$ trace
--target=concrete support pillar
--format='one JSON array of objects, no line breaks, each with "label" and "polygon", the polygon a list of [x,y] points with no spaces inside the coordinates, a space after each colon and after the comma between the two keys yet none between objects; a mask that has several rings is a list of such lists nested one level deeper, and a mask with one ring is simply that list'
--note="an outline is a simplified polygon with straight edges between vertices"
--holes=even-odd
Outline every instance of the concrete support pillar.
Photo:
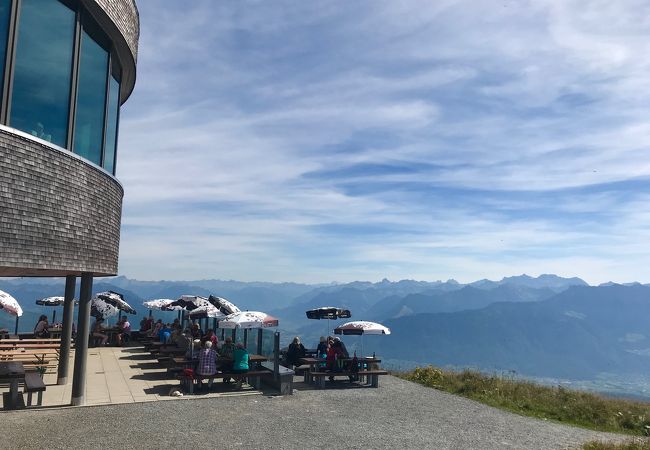
[{"label": "concrete support pillar", "polygon": [[257,354],[260,355],[262,354],[263,340],[263,330],[264,329],[260,328],[256,331],[258,331],[257,338]]},{"label": "concrete support pillar", "polygon": [[72,328],[74,316],[74,299],[76,287],[76,277],[70,274],[66,279],[63,315],[63,325],[61,337],[61,343],[58,370],[57,385],[65,385],[67,381],[72,332]]},{"label": "concrete support pillar", "polygon": [[90,326],[90,317],[93,277],[93,273],[83,273],[81,277],[80,296],[79,300],[78,323],[75,354],[72,393],[72,406],[80,406],[85,404],[85,391],[87,355]]}]

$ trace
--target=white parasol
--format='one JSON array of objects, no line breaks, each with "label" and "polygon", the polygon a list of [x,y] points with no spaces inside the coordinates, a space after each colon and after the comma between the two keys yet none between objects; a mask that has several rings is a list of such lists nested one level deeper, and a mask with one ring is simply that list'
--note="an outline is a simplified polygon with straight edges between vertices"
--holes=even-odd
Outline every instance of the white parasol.
[{"label": "white parasol", "polygon": [[112,291],[103,292],[97,293],[95,297],[102,300],[107,303],[115,307],[119,310],[124,311],[130,314],[136,314],[136,310],[129,305],[124,299],[123,295]]},{"label": "white parasol", "polygon": [[221,311],[224,315],[228,315],[240,312],[242,311],[239,308],[231,302],[221,297],[210,295],[208,299],[209,302]]},{"label": "white parasol", "polygon": [[14,316],[19,317],[23,315],[23,311],[19,304],[17,300],[7,293],[0,290],[0,309],[2,309],[8,313]]},{"label": "white parasol", "polygon": [[390,335],[391,333],[390,329],[378,323],[366,321],[351,321],[343,324],[334,329],[334,334],[351,335],[361,335],[361,353],[363,356],[363,335]]},{"label": "white parasol", "polygon": [[178,311],[182,310],[183,308],[179,306],[171,306],[169,305],[175,301],[171,299],[155,299],[153,300],[143,302],[143,306],[149,309],[154,310]]},{"label": "white parasol", "polygon": [[211,318],[216,319],[222,319],[227,316],[218,308],[212,305],[208,305],[206,306],[202,306],[195,309],[191,311],[189,317],[194,320],[195,319]]},{"label": "white parasol", "polygon": [[278,326],[279,321],[274,317],[262,312],[252,311],[242,311],[229,315],[218,323],[218,328],[230,329],[241,328],[262,328]]},{"label": "white parasol", "polygon": [[91,301],[91,315],[97,319],[106,319],[118,315],[120,309],[108,303],[104,300],[100,298],[94,297]]}]

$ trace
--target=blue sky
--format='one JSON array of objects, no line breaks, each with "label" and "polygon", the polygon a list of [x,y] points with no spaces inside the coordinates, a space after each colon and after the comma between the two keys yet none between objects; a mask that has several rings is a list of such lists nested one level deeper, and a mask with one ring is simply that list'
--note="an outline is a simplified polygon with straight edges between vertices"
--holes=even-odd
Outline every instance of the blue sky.
[{"label": "blue sky", "polygon": [[579,276],[592,283],[609,281],[649,281],[650,201],[650,3],[646,1],[437,1],[223,2],[140,1],[141,37],[136,90],[122,110],[117,173],[125,188],[120,273],[140,279],[221,279],[318,282],[409,278],[427,280],[454,278],[462,282],[525,273]]}]

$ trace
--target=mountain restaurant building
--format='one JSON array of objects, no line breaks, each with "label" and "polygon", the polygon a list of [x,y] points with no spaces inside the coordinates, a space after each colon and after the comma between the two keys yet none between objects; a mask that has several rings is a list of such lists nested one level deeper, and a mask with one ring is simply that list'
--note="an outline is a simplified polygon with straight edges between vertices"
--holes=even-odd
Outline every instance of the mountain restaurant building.
[{"label": "mountain restaurant building", "polygon": [[74,305],[76,278],[81,277],[72,395],[72,405],[84,405],[85,371],[89,330],[90,301],[94,276],[108,276],[117,274],[123,188],[115,176],[118,158],[117,145],[120,106],[128,99],[135,85],[139,22],[138,11],[134,0],[0,0],[0,277],[66,277],[64,324],[58,375],[58,384],[66,384]]}]

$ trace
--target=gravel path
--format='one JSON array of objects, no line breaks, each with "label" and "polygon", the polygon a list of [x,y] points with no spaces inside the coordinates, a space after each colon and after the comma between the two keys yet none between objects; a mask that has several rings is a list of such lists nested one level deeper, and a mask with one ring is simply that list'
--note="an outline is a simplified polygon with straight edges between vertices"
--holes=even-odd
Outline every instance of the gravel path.
[{"label": "gravel path", "polygon": [[92,407],[25,411],[0,413],[0,433],[3,449],[34,448],[149,448],[227,448],[236,447],[259,448],[418,448],[441,449],[555,449],[574,448],[589,440],[623,440],[621,436],[594,432],[514,415],[465,399],[391,377],[382,377],[380,388],[309,390],[298,390],[293,396],[277,397],[259,395],[204,399],[190,399]]}]

